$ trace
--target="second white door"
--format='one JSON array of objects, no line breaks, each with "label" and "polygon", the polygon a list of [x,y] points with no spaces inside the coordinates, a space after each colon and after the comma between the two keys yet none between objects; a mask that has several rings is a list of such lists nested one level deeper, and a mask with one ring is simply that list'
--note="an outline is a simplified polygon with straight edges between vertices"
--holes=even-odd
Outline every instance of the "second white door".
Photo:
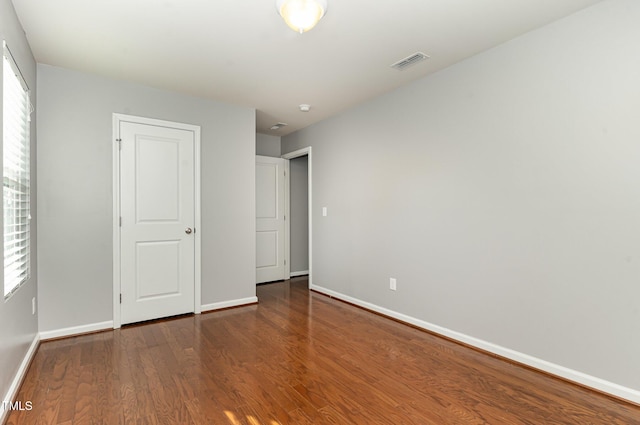
[{"label": "second white door", "polygon": [[285,183],[287,164],[287,160],[279,158],[256,156],[256,282],[261,283],[286,279],[285,232],[286,221],[285,210]]},{"label": "second white door", "polygon": [[119,125],[119,136],[121,140],[120,162],[121,244],[121,323],[125,324],[186,313],[194,312],[195,264],[195,201],[194,152],[195,136],[193,131],[165,126],[123,121]]}]

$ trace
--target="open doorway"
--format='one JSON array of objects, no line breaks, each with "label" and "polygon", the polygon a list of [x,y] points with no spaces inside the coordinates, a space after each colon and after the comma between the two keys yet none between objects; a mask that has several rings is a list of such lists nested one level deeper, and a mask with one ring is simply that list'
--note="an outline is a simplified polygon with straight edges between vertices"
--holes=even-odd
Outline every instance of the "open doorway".
[{"label": "open doorway", "polygon": [[290,182],[289,187],[290,213],[290,277],[296,277],[308,275],[309,271],[308,262],[309,257],[308,252],[308,236],[309,232],[308,223],[308,155],[299,157],[289,160]]},{"label": "open doorway", "polygon": [[290,261],[290,277],[294,277],[308,275],[310,288],[312,284],[312,159],[311,147],[307,147],[281,156],[289,161],[289,171],[286,195],[287,209],[290,215],[288,222],[289,248],[288,257]]}]

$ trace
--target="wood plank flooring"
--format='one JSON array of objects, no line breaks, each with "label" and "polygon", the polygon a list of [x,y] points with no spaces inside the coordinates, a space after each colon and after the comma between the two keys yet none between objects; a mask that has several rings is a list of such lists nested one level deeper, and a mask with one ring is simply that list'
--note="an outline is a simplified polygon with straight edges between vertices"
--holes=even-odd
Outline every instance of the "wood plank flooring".
[{"label": "wood plank flooring", "polygon": [[118,330],[41,343],[16,400],[33,403],[33,411],[12,412],[7,424],[104,424],[179,424],[265,425],[288,424],[439,424],[640,424],[640,407],[621,402],[495,358],[307,290],[306,278],[257,287],[260,304],[195,316],[189,316],[126,327]]}]

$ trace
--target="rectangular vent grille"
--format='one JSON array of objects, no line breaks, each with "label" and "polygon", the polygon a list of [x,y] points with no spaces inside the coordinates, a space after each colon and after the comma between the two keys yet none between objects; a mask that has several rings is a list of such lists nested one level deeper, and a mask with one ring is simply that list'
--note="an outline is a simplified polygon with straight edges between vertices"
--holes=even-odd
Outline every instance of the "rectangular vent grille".
[{"label": "rectangular vent grille", "polygon": [[391,67],[399,70],[403,70],[417,63],[425,60],[429,58],[429,56],[421,52],[418,52],[414,54],[395,63]]},{"label": "rectangular vent grille", "polygon": [[278,123],[274,125],[269,129],[274,130],[278,130],[283,127],[287,126],[288,124],[282,122],[278,122]]}]

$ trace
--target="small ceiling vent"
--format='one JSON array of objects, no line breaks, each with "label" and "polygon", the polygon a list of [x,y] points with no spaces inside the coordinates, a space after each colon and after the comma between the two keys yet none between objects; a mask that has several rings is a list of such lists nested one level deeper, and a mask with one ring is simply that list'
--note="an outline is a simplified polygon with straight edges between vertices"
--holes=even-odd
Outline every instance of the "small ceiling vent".
[{"label": "small ceiling vent", "polygon": [[391,65],[392,68],[399,70],[403,70],[417,63],[425,60],[429,58],[429,56],[421,52],[416,53],[411,55]]},{"label": "small ceiling vent", "polygon": [[283,127],[287,126],[288,124],[282,122],[278,122],[269,129],[274,130],[278,130],[282,128]]}]

